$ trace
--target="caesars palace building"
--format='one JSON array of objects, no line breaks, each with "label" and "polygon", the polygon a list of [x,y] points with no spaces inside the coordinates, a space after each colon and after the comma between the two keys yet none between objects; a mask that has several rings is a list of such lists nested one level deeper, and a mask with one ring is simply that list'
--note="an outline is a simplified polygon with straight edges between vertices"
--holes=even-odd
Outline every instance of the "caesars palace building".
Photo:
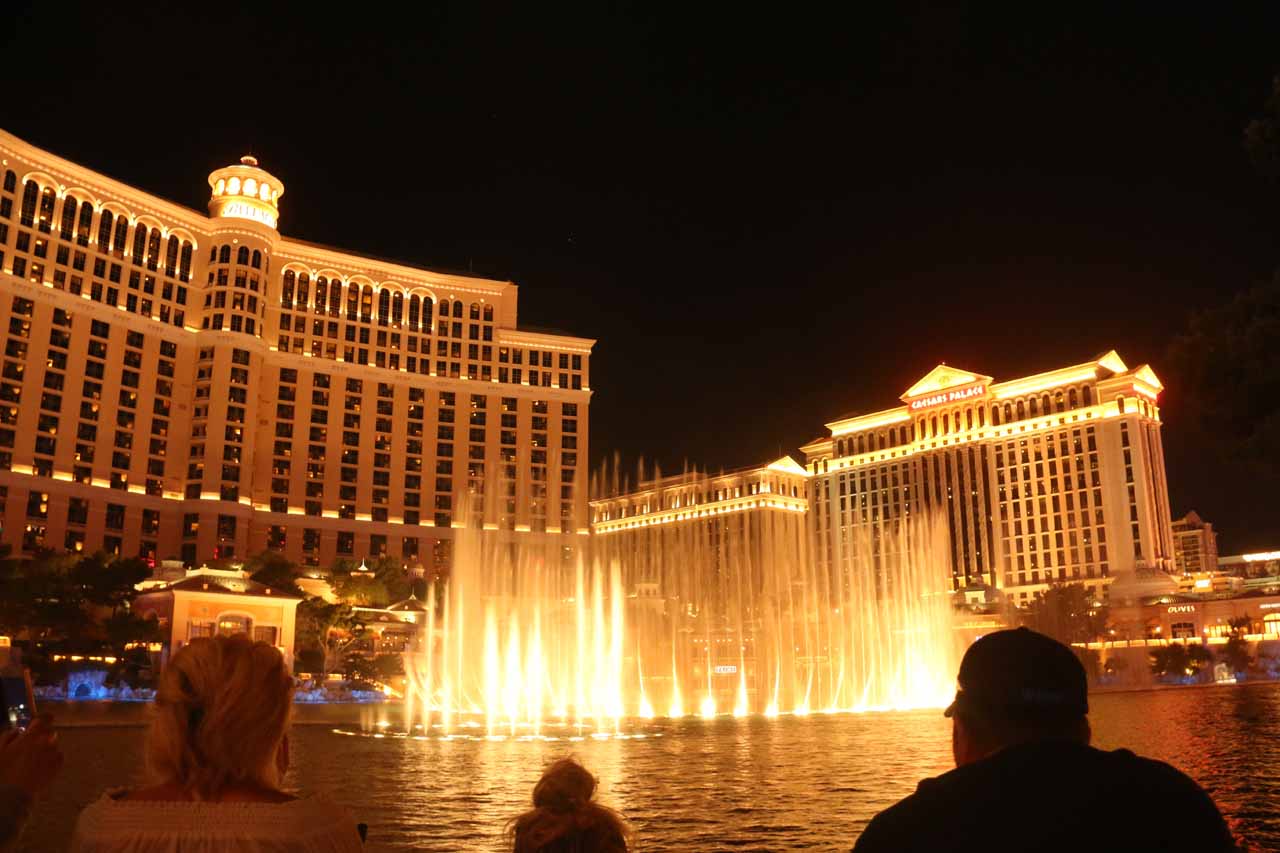
[{"label": "caesars palace building", "polygon": [[1101,596],[1115,575],[1142,568],[1172,571],[1174,552],[1157,398],[1163,386],[1148,365],[1130,369],[1113,350],[1091,361],[1007,382],[940,364],[907,391],[898,407],[827,423],[829,434],[802,447],[810,477],[810,529],[817,565],[836,576],[853,560],[872,559],[889,570],[902,540],[898,533],[909,516],[941,519],[944,535],[933,538],[927,557],[948,562],[954,591],[985,587],[1001,589],[1016,604],[1026,604],[1053,581],[1081,582]]},{"label": "caesars palace building", "polygon": [[199,561],[250,556],[270,547],[307,566],[384,554],[424,568],[444,558],[454,529],[467,523],[461,496],[484,493],[485,526],[557,547],[586,530],[586,466],[591,340],[518,329],[515,284],[405,266],[284,237],[276,229],[283,184],[250,157],[210,174],[208,215],[151,196],[0,132],[0,320],[4,329],[0,390],[0,539],[18,554],[48,549]]}]

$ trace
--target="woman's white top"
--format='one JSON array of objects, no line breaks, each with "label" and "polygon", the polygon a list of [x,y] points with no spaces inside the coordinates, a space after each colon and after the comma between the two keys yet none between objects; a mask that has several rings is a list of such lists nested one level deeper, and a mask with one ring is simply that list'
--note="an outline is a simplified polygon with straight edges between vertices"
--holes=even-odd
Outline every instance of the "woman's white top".
[{"label": "woman's white top", "polygon": [[114,799],[109,793],[85,809],[79,818],[71,847],[72,853],[231,853],[358,853],[363,849],[355,821],[347,810],[326,797],[310,797],[279,803],[239,802],[145,801]]}]

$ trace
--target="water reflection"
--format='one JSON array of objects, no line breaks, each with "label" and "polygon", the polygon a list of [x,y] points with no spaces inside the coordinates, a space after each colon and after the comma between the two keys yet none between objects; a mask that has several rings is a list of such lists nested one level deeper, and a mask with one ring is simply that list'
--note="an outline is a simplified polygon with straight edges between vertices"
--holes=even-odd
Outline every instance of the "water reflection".
[{"label": "water reflection", "polygon": [[[621,809],[638,828],[645,850],[846,850],[874,812],[912,791],[920,778],[947,770],[951,764],[948,723],[937,711],[796,717],[663,721],[641,728],[644,738],[539,741],[394,737],[339,735],[333,729],[374,734],[379,720],[400,719],[393,709],[353,708],[300,708],[301,724],[295,728],[293,784],[308,791],[327,790],[370,825],[371,850],[500,850],[503,823],[527,807],[533,785],[547,761],[574,753],[600,777],[602,801]],[[1103,748],[1127,747],[1178,766],[1210,790],[1235,829],[1258,849],[1280,849],[1280,684],[1094,696],[1090,699],[1096,742]],[[62,735],[69,757],[67,769],[35,816],[24,850],[64,850],[75,813],[107,787],[129,782],[138,770],[143,728],[93,725],[68,728]],[[93,723],[119,723],[128,713],[138,722],[144,706],[129,712],[93,705],[63,715]]]}]

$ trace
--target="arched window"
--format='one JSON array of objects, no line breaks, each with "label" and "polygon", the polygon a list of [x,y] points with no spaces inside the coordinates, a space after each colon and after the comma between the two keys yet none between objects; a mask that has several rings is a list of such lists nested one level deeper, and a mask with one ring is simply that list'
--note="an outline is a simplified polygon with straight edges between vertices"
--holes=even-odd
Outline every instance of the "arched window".
[{"label": "arched window", "polygon": [[56,202],[56,190],[52,187],[47,187],[41,195],[38,227],[41,232],[46,233],[51,233],[52,223]]},{"label": "arched window", "polygon": [[154,228],[149,232],[147,254],[147,268],[153,271],[157,270],[159,265],[159,258],[161,250],[161,236],[159,228]]},{"label": "arched window", "polygon": [[1065,400],[1062,390],[1057,390],[1055,397],[1055,405],[1056,411],[1060,413],[1065,411]]},{"label": "arched window", "polygon": [[217,262],[218,250],[219,252],[217,245],[211,246],[209,261],[211,263]]},{"label": "arched window", "polygon": [[409,300],[408,315],[408,327],[410,331],[418,331],[420,299],[417,295],[412,295]]},{"label": "arched window", "polygon": [[936,415],[935,415],[930,418],[930,435],[934,437],[938,436],[938,419]]},{"label": "arched window", "polygon": [[463,305],[461,301],[456,301],[453,305],[452,317],[461,319],[463,315]]},{"label": "arched window", "polygon": [[1068,390],[1068,402],[1070,409],[1074,409],[1078,407],[1078,394],[1076,388],[1073,387]]},{"label": "arched window", "polygon": [[219,255],[218,262],[222,264],[226,264],[230,262],[230,244],[224,244],[219,251]]},{"label": "arched window", "polygon": [[186,282],[190,280],[192,260],[193,247],[190,242],[184,241],[182,244],[180,266],[179,277],[181,281]]},{"label": "arched window", "polygon": [[493,322],[494,316],[493,305],[485,304],[483,312],[483,318],[485,322]]},{"label": "arched window", "polygon": [[1041,413],[1048,416],[1052,411],[1052,407],[1050,395],[1047,392],[1042,395],[1041,402]]},{"label": "arched window", "polygon": [[325,313],[327,309],[328,291],[328,279],[324,276],[319,276],[316,281],[315,308],[315,313],[320,314]]},{"label": "arched window", "polygon": [[171,234],[169,237],[167,244],[165,266],[165,275],[172,278],[176,275],[180,242],[176,236]]},{"label": "arched window", "polygon": [[403,293],[397,291],[393,296],[392,301],[391,318],[393,325],[399,326],[403,322],[404,304],[404,298]]},{"label": "arched window", "polygon": [[965,409],[965,419],[966,429],[973,429],[973,413],[972,409]]},{"label": "arched window", "polygon": [[420,330],[424,333],[430,333],[431,331],[433,302],[425,296],[422,301],[422,312],[420,322]]},{"label": "arched window", "polygon": [[991,421],[993,425],[1000,425],[1000,408],[998,404],[993,404],[991,408]]},{"label": "arched window", "polygon": [[390,313],[390,299],[391,295],[389,290],[384,288],[380,290],[378,297],[378,324],[384,326],[388,324]]},{"label": "arched window", "polygon": [[283,275],[281,295],[280,302],[283,307],[291,308],[293,304],[293,300],[295,285],[295,274],[293,270],[286,270]]},{"label": "arched window", "polygon": [[297,287],[295,293],[295,303],[297,308],[304,310],[309,307],[309,286],[310,280],[308,274],[304,272],[299,275]]},{"label": "arched window", "polygon": [[471,303],[469,310],[469,320],[480,320],[480,307],[479,303]]},{"label": "arched window", "polygon": [[866,449],[865,435],[857,435],[857,452],[860,454],[865,453]]},{"label": "arched window", "polygon": [[39,186],[32,180],[25,181],[23,197],[20,210],[20,224],[29,227],[34,225],[39,195]]},{"label": "arched window", "polygon": [[79,221],[77,229],[77,244],[81,246],[88,246],[91,238],[93,213],[93,206],[88,203],[82,203],[80,209]]},{"label": "arched window", "polygon": [[366,285],[361,288],[361,322],[369,323],[372,319],[373,303],[373,292],[372,287]]},{"label": "arched window", "polygon": [[1004,404],[1003,417],[1005,424],[1013,422],[1013,410],[1011,404],[1007,403]]},{"label": "arched window", "polygon": [[1082,389],[1082,396],[1084,406],[1089,406],[1093,405],[1093,398],[1091,386],[1085,385]]},{"label": "arched window", "polygon": [[950,416],[947,412],[942,415],[942,430],[943,434],[947,434],[951,432],[950,421]]},{"label": "arched window", "polygon": [[1029,415],[1034,418],[1038,415],[1038,399],[1033,396],[1029,400]]},{"label": "arched window", "polygon": [[116,218],[115,233],[112,246],[112,254],[118,258],[123,258],[128,246],[128,236],[129,224],[127,218],[122,215]]},{"label": "arched window", "polygon": [[15,191],[16,185],[16,173],[12,170],[7,170],[4,177],[4,181],[3,185],[4,191],[11,193]]},{"label": "arched window", "polygon": [[262,254],[259,250],[255,249],[252,254],[251,265],[255,269],[260,269],[262,261]]},{"label": "arched window", "polygon": [[978,425],[980,429],[986,426],[986,410],[985,406],[978,406]]},{"label": "arched window", "polygon": [[1126,410],[1126,398],[1122,395],[1118,395],[1116,399],[1117,403],[1118,411],[1121,414],[1125,414]]},{"label": "arched window", "polygon": [[352,321],[356,320],[358,315],[359,293],[359,287],[353,283],[347,283],[348,294],[346,314],[347,318]]},{"label": "arched window", "polygon": [[240,246],[237,251],[237,264],[244,265],[248,265],[249,261],[249,250],[247,246]]},{"label": "arched window", "polygon": [[138,223],[135,229],[132,252],[132,262],[136,265],[143,265],[144,257],[146,242],[147,230],[143,224]]},{"label": "arched window", "polygon": [[1023,400],[1019,399],[1016,405],[1017,419],[1020,421],[1026,419],[1026,408]]},{"label": "arched window", "polygon": [[77,199],[68,195],[63,202],[62,213],[60,227],[60,237],[65,240],[71,240],[73,235],[78,204]]},{"label": "arched window", "polygon": [[99,219],[98,235],[97,240],[99,251],[106,253],[109,249],[114,215],[110,210],[104,209]]}]

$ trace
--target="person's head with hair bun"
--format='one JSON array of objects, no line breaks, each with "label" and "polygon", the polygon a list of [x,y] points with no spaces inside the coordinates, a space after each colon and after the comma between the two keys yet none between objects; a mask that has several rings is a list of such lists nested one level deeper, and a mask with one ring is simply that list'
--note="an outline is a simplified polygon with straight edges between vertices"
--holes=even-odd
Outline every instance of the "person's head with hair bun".
[{"label": "person's head with hair bun", "polygon": [[193,639],[175,654],[160,675],[155,702],[155,712],[147,749],[148,767],[158,783],[175,786],[197,799],[216,799],[231,786],[247,786],[278,791],[287,762],[286,734],[291,714],[293,683],[280,652],[274,646],[237,635]]},{"label": "person's head with hair bun", "polygon": [[512,820],[508,829],[514,853],[625,853],[628,849],[629,830],[619,813],[593,800],[598,781],[588,770],[572,758],[564,758],[550,764],[533,789],[533,808]]}]

